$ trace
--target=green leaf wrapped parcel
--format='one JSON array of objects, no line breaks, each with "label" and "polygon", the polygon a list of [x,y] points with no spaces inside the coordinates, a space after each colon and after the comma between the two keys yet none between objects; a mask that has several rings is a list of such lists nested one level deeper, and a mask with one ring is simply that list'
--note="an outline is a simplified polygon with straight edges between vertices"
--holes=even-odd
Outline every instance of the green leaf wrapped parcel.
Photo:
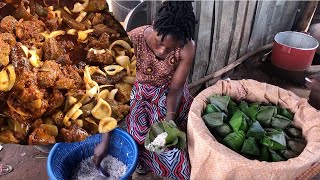
[{"label": "green leaf wrapped parcel", "polygon": [[294,114],[287,109],[270,104],[262,104],[255,102],[249,102],[243,101],[237,102],[233,100],[228,96],[213,95],[208,98],[207,105],[203,111],[202,118],[207,127],[218,141],[234,151],[250,159],[256,159],[262,161],[274,162],[283,161],[296,157],[304,150],[306,143],[302,135],[302,131],[299,129],[293,126],[293,122]]},{"label": "green leaf wrapped parcel", "polygon": [[185,148],[186,146],[186,134],[178,129],[178,128],[172,119],[171,121],[162,121],[152,124],[147,134],[146,138],[144,142],[144,145],[146,149],[153,152],[160,153],[164,151],[169,148],[177,148],[181,150]]}]

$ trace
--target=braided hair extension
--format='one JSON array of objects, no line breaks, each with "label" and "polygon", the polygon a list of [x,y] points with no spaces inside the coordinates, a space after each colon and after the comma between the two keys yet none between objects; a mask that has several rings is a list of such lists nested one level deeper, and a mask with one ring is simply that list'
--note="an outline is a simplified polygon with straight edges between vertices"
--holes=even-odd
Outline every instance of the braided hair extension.
[{"label": "braided hair extension", "polygon": [[196,22],[191,1],[166,1],[162,3],[162,5],[156,15],[156,19],[153,25],[154,29],[158,32],[158,36],[162,35],[161,41],[163,41],[166,35],[171,35],[181,41],[185,44],[194,38],[195,24],[198,22]]}]

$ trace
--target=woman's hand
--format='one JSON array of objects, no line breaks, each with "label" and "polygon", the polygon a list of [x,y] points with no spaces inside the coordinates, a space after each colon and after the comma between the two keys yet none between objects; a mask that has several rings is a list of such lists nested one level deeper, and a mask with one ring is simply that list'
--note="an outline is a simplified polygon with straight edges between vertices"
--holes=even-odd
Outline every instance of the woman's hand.
[{"label": "woman's hand", "polygon": [[108,153],[109,146],[110,142],[110,136],[111,136],[110,132],[108,133],[106,133],[102,134],[101,142],[95,147],[94,152],[93,162],[98,170],[99,168],[100,170],[100,164],[102,160]]},{"label": "woman's hand", "polygon": [[94,152],[93,162],[98,170],[99,168],[100,170],[100,164],[103,158],[106,157],[107,153],[108,154],[107,150],[108,150],[105,144],[105,143],[102,142],[100,143],[95,147]]},{"label": "woman's hand", "polygon": [[309,101],[310,105],[311,105],[315,108],[319,110],[320,110],[320,72],[319,74],[313,75],[309,77],[311,80],[311,82],[306,82],[306,87],[311,90],[311,92],[309,96]]},{"label": "woman's hand", "polygon": [[308,77],[311,81],[312,82],[308,82],[308,80],[305,85],[308,87],[306,88],[313,90],[311,89],[318,88],[317,84],[320,82],[320,73],[317,74],[315,74]]}]

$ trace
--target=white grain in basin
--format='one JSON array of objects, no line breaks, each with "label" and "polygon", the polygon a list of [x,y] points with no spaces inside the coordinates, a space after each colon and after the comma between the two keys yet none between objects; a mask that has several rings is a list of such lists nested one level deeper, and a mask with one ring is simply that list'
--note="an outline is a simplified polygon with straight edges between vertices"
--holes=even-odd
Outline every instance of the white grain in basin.
[{"label": "white grain in basin", "polygon": [[106,177],[99,172],[95,167],[95,166],[92,161],[93,156],[90,157],[84,160],[77,166],[71,179],[74,180],[117,180],[125,174],[127,170],[127,166],[116,158],[110,155],[108,155],[102,160],[101,164],[101,168],[106,168],[108,173],[110,174],[110,177]]}]

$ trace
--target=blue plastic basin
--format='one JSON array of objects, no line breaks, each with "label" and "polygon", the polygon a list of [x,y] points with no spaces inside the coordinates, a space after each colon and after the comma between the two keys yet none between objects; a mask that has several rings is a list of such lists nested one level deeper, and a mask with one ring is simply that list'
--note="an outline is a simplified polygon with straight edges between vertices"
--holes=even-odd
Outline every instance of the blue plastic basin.
[{"label": "blue plastic basin", "polygon": [[[83,160],[93,155],[94,153],[94,149],[99,142],[101,142],[101,134],[99,134],[88,137],[85,141],[73,143],[59,143],[55,144],[49,154],[47,164],[47,172],[50,180],[63,180],[70,179],[72,176],[73,169]],[[126,132],[118,128],[112,131],[111,136],[109,154],[117,158],[124,163],[127,167],[127,171],[121,179],[127,179],[131,175],[132,175],[137,165],[138,159],[138,149],[137,145],[132,137]]]}]

